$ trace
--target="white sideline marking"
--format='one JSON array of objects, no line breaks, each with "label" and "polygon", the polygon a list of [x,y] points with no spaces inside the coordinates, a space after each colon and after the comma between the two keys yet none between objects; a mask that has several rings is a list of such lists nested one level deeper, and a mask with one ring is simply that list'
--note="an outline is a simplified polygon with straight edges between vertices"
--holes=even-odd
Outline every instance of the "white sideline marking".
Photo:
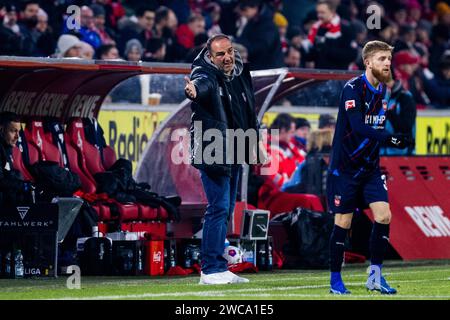
[{"label": "white sideline marking", "polygon": [[[66,297],[54,299],[45,299],[48,300],[95,300],[118,299],[139,299],[146,298],[169,297],[197,296],[200,297],[223,297],[231,294],[235,295],[250,296],[254,291],[253,295],[257,296],[258,292],[265,292],[259,294],[262,298],[264,296],[278,295],[267,293],[267,291],[283,291],[309,289],[329,288],[328,284],[325,285],[309,285],[271,288],[252,288],[232,289],[228,290],[224,288],[220,290],[197,291],[185,292],[155,293],[149,293],[125,295],[112,295],[104,296],[82,297],[83,298],[75,297]],[[431,295],[427,296],[419,295],[404,295],[398,294],[394,297],[417,298],[450,298],[450,296],[435,296]],[[400,283],[414,283],[436,281],[448,280],[448,278],[442,279],[433,279],[411,280],[405,280],[395,281],[395,284]],[[354,282],[345,284],[349,287],[365,285],[365,282]],[[322,294],[317,295],[311,294],[305,294],[304,297],[326,297]],[[376,295],[364,295],[352,294],[351,297],[373,297]],[[302,297],[302,294],[277,294],[280,296],[289,296],[289,295]]]},{"label": "white sideline marking", "polygon": [[[111,282],[113,281],[98,282],[97,285],[117,285],[126,287],[131,286],[140,286],[143,282],[156,283],[163,281],[167,281],[174,282],[181,279],[185,280],[196,279],[196,282],[187,283],[183,283],[179,285],[186,286],[198,286],[198,278],[191,275],[189,276],[181,277],[176,279],[174,278],[169,278],[166,280],[157,279],[135,280],[117,281]],[[309,280],[328,280],[330,276],[314,276],[314,273],[303,273],[299,273],[300,277],[293,277],[290,275],[285,277],[284,278],[282,274],[278,274],[279,278],[270,279],[260,278],[251,279],[251,283],[268,282],[296,281]],[[411,274],[424,273],[436,272],[436,270],[449,270],[450,273],[450,267],[448,268],[436,268],[432,270],[416,271],[411,271],[405,270],[401,272],[383,272],[383,276],[388,276],[405,275],[405,273]],[[343,276],[344,280],[350,278],[366,277],[366,273],[349,274],[345,274],[352,271],[344,270]],[[177,283],[170,283],[170,285],[177,285]],[[312,276],[307,276],[309,274]]]}]

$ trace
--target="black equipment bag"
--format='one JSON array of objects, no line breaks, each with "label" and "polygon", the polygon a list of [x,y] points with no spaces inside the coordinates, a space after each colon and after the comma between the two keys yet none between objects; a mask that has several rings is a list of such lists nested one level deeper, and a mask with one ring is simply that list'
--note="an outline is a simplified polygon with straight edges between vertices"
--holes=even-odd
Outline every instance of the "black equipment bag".
[{"label": "black equipment bag", "polygon": [[46,198],[50,199],[55,196],[68,197],[72,196],[74,192],[81,188],[81,182],[79,177],[77,174],[59,166],[57,162],[51,161],[39,161],[30,166],[30,170],[36,180],[36,184],[38,189],[43,191]]},{"label": "black equipment bag", "polygon": [[81,255],[80,260],[80,265],[81,271],[83,275],[110,275],[112,271],[112,246],[110,240],[104,237],[93,237],[86,240],[84,244],[84,249]]},{"label": "black equipment bag", "polygon": [[288,243],[284,246],[283,251],[286,258],[282,267],[291,268],[318,269],[327,269],[329,266],[329,241],[334,223],[333,215],[323,212],[317,212],[302,208],[297,208],[291,213],[281,214],[273,219],[282,222],[288,234]]}]

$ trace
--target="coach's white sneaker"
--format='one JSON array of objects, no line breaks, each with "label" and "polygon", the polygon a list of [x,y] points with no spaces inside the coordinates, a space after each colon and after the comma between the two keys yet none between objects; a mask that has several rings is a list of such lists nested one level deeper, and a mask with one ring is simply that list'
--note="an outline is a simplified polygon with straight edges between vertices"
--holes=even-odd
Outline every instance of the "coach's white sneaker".
[{"label": "coach's white sneaker", "polygon": [[231,283],[248,283],[249,281],[249,279],[238,276],[230,271],[225,271],[225,272],[230,279],[231,281]]},{"label": "coach's white sneaker", "polygon": [[220,272],[209,274],[204,274],[202,271],[200,279],[199,284],[210,285],[227,284],[232,283],[232,279],[231,278],[227,273],[228,272]]}]

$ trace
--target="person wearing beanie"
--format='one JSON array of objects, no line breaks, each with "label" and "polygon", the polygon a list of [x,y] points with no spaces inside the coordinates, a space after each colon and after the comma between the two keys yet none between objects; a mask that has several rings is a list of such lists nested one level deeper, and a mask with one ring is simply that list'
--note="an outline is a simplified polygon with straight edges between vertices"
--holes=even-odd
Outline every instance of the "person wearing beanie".
[{"label": "person wearing beanie", "polygon": [[394,72],[396,78],[400,80],[403,86],[406,90],[410,90],[410,79],[414,74],[419,67],[420,58],[418,56],[414,55],[408,50],[401,50],[395,54],[393,58]]},{"label": "person wearing beanie", "polygon": [[289,42],[286,36],[288,28],[288,21],[280,12],[276,12],[274,15],[273,21],[278,29],[280,37],[281,47],[282,52],[285,56],[289,48]]},{"label": "person wearing beanie", "polygon": [[57,48],[56,57],[59,58],[73,58],[75,57],[80,58],[81,56],[81,42],[76,36],[68,34],[65,34],[60,36],[57,42]]},{"label": "person wearing beanie", "polygon": [[94,59],[95,53],[95,51],[93,47],[89,44],[83,41],[80,41],[80,56],[81,58],[89,60]]},{"label": "person wearing beanie", "polygon": [[449,24],[450,26],[450,8],[449,4],[443,1],[442,1],[436,4],[436,12],[440,23],[441,23],[448,26]]},{"label": "person wearing beanie", "polygon": [[142,45],[138,39],[130,39],[126,44],[125,50],[124,53],[125,58],[127,61],[138,62],[141,60],[144,52]]}]

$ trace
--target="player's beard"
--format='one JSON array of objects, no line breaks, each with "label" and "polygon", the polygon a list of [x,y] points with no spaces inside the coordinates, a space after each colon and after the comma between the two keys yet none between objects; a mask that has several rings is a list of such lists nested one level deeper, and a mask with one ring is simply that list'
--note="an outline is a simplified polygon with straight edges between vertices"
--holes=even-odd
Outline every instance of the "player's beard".
[{"label": "player's beard", "polygon": [[390,68],[388,72],[383,72],[383,69],[379,69],[373,68],[372,71],[373,76],[380,82],[385,84],[390,81],[391,77],[391,75]]}]

